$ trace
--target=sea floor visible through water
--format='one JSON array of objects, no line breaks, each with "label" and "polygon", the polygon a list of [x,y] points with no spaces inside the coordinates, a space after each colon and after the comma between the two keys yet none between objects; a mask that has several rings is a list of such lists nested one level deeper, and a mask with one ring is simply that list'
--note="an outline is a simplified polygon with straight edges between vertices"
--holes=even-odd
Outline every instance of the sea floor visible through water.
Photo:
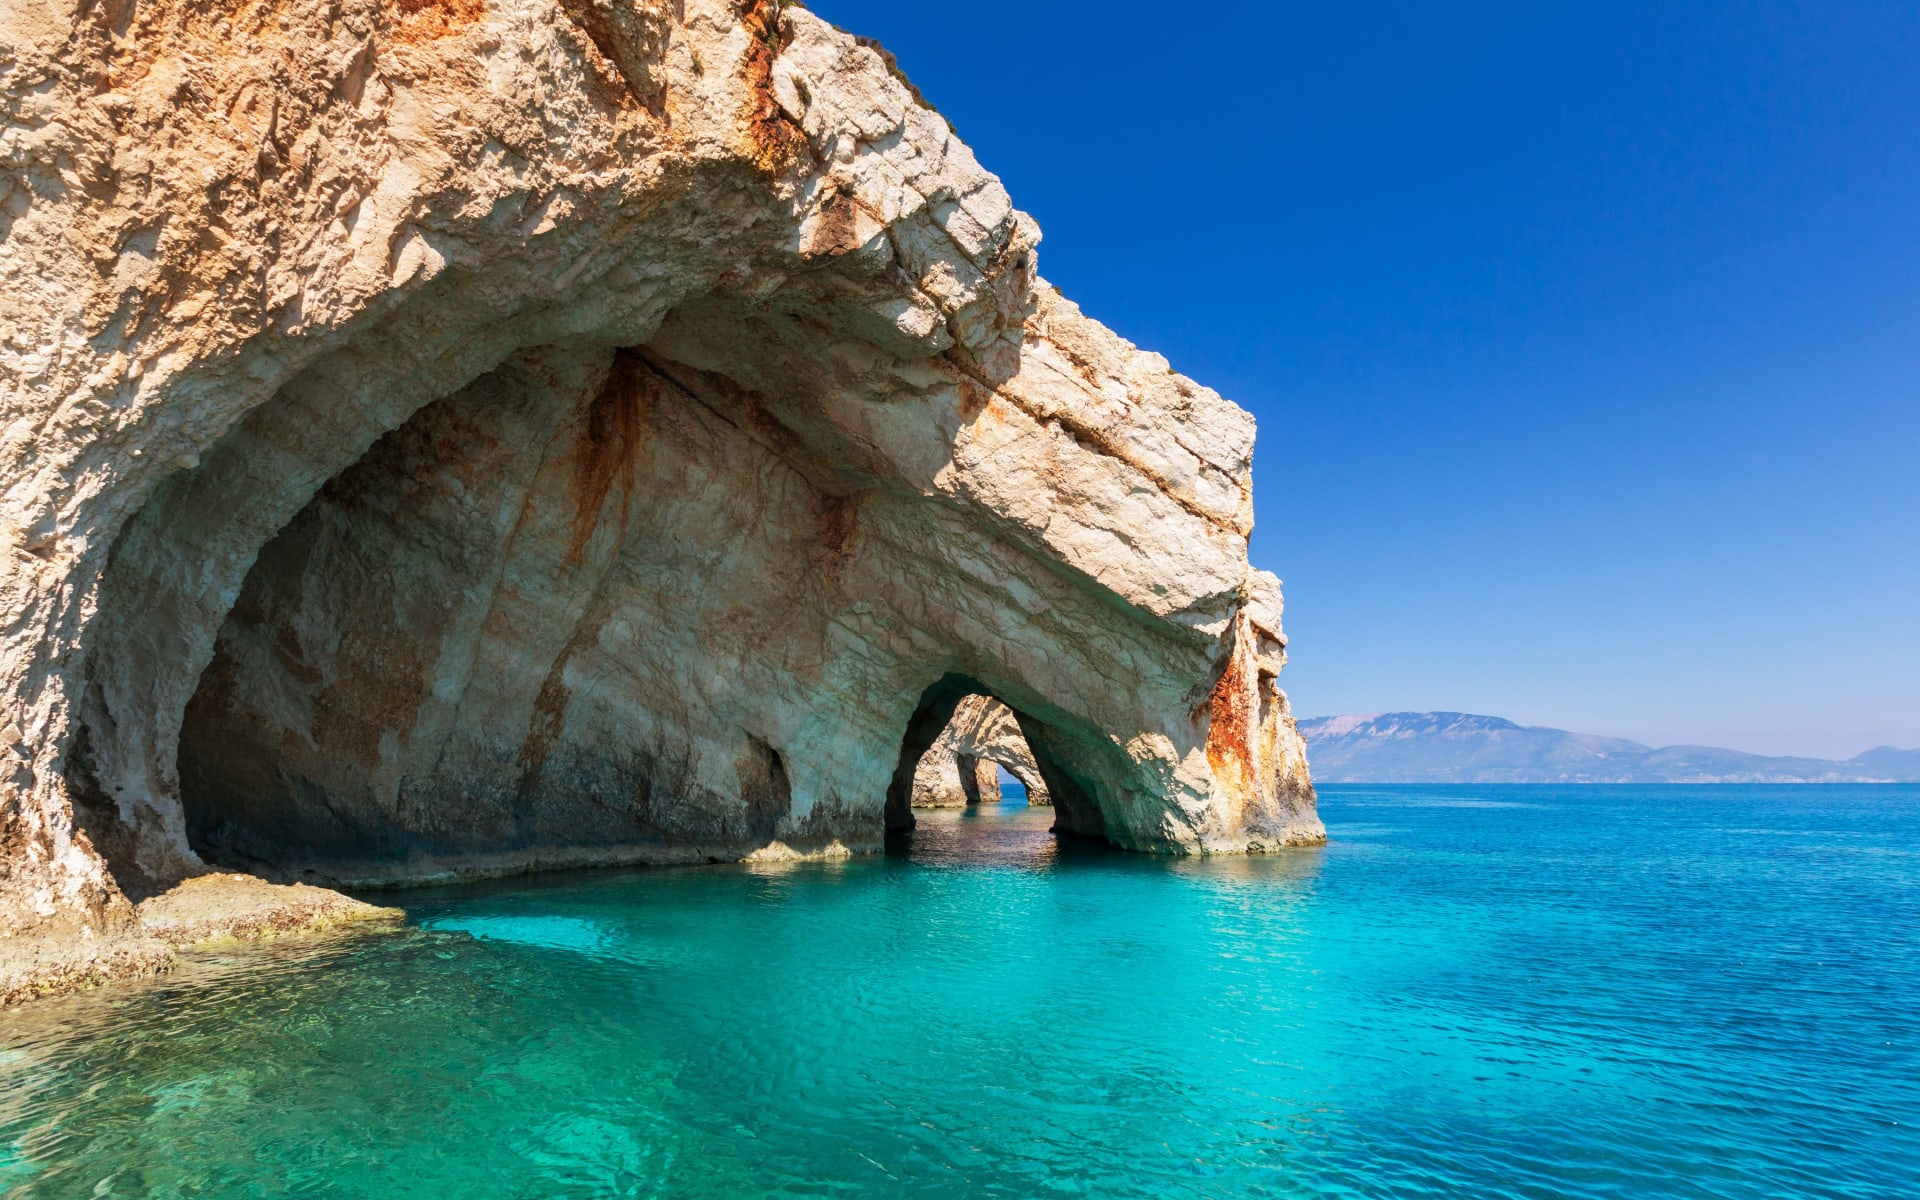
[{"label": "sea floor visible through water", "polygon": [[412,926],[396,935],[197,954],[170,977],[0,1013],[0,1192],[8,1196],[653,1197],[1920,1197],[1920,787],[1340,786],[1322,789],[1329,845],[1257,859],[1161,860],[1055,841],[1047,810],[1011,806],[924,814],[911,853],[833,864],[584,873],[376,897],[408,908]]}]

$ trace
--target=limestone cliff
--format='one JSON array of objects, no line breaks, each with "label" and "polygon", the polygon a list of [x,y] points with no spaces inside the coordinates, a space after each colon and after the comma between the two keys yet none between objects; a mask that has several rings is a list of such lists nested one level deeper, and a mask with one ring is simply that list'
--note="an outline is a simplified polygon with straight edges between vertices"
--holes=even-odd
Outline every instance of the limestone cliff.
[{"label": "limestone cliff", "polygon": [[835,853],[878,847],[886,824],[907,824],[913,767],[965,695],[993,695],[1014,712],[1065,829],[1153,852],[1253,852],[1322,837],[1300,743],[1275,680],[1284,658],[1277,581],[1249,567],[1251,418],[1090,320],[1035,275],[1036,228],[879,54],[800,9],[765,0],[276,0],[213,7],[174,0],[0,0],[0,431],[5,777],[0,826],[0,979],[81,980],[153,960],[127,902],[222,864],[285,880],[366,881],[573,863]]}]

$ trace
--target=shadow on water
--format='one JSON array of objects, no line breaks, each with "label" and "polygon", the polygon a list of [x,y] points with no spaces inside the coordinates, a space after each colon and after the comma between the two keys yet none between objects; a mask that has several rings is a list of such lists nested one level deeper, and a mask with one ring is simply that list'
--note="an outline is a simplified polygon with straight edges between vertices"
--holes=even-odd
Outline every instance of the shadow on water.
[{"label": "shadow on water", "polygon": [[972,804],[964,808],[916,809],[916,823],[912,828],[889,831],[885,851],[889,864],[946,867],[996,866],[1043,870],[1064,862],[1108,862],[1123,855],[1102,840],[1052,832],[1055,817],[1051,808],[1006,804]]},{"label": "shadow on water", "polygon": [[1118,849],[1100,839],[1053,832],[1053,817],[1049,809],[1018,804],[981,804],[959,809],[917,809],[915,827],[888,835],[886,861],[892,868],[1011,868],[1039,872],[1066,870],[1129,874],[1166,875],[1224,884],[1303,882],[1318,876],[1324,863],[1325,846],[1309,847],[1256,856],[1179,857],[1142,854]]}]

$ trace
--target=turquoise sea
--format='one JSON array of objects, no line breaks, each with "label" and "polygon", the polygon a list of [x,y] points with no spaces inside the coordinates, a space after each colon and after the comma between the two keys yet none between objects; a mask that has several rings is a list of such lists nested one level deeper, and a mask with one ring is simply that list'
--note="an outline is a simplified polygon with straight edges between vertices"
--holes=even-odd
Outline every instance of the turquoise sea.
[{"label": "turquoise sea", "polygon": [[416,927],[394,937],[200,957],[165,980],[0,1015],[0,1191],[9,1196],[660,1197],[1920,1197],[1920,787],[1326,786],[1327,847],[1258,860],[1168,861],[1055,843],[1046,811],[1012,807],[926,815],[911,854],[831,865],[587,873],[399,895]]}]

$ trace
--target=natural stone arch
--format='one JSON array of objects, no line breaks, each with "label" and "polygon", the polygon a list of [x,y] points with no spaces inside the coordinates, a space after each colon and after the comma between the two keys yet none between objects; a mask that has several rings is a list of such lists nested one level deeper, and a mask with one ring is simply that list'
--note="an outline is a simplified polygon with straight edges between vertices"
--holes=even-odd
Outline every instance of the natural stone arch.
[{"label": "natural stone arch", "polygon": [[923,691],[904,730],[894,772],[887,791],[885,824],[890,835],[910,831],[916,823],[913,814],[916,783],[926,758],[940,747],[959,715],[974,701],[984,697],[1011,712],[1028,744],[1037,772],[1055,810],[1055,831],[1086,837],[1105,837],[1106,821],[1098,794],[1098,785],[1089,783],[1090,775],[1057,758],[1057,747],[1077,744],[1092,748],[1096,757],[1105,754],[1098,731],[1081,731],[1081,737],[1050,735],[1045,724],[1007,703],[991,689],[965,674],[949,672]]},{"label": "natural stone arch", "polygon": [[957,807],[1000,800],[999,771],[1004,769],[1027,790],[1029,805],[1048,806],[1051,802],[1031,750],[1019,728],[1017,716],[1003,704],[984,693],[963,698],[946,728],[916,766],[912,802],[914,808]]},{"label": "natural stone arch", "polygon": [[[1302,751],[1275,680],[1283,660],[1277,580],[1249,568],[1251,418],[1083,316],[1034,274],[1035,228],[878,56],[803,11],[771,3],[636,4],[620,21],[576,20],[580,6],[535,0],[431,22],[372,1],[228,17],[187,5],[142,5],[114,28],[29,0],[18,19],[8,103],[50,113],[34,169],[8,177],[0,313],[19,334],[0,349],[8,615],[0,642],[12,770],[0,819],[0,994],[147,960],[125,898],[200,869],[177,768],[202,800],[201,845],[235,853],[272,823],[227,805],[250,769],[303,820],[333,803],[354,814],[337,842],[294,828],[267,838],[261,869],[339,878],[720,853],[832,853],[878,846],[901,736],[942,671],[982,681],[1017,710],[1065,826],[1148,851],[1247,852],[1320,837]],[[452,616],[402,612],[427,566],[461,582]],[[324,534],[371,519],[382,504],[395,520],[360,550]],[[546,563],[553,588],[488,586],[515,564]],[[612,823],[523,820],[522,797]]]}]

